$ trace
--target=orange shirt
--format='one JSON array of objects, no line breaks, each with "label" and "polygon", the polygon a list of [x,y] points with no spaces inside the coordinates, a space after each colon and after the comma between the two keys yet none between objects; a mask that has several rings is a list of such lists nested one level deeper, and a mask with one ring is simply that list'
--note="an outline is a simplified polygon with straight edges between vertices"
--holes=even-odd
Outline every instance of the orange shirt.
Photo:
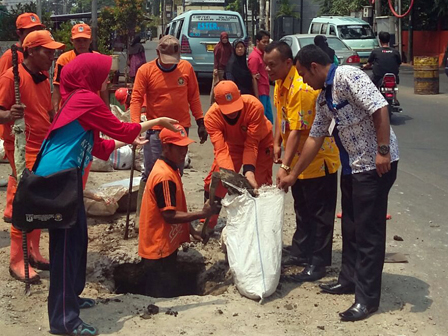
[{"label": "orange shirt", "polygon": [[[11,49],[9,49],[1,56],[0,61],[0,75],[2,75],[5,71],[13,66],[12,61],[12,54]],[[24,56],[23,58],[23,53],[20,51],[18,51],[18,62],[19,64],[23,62]]]},{"label": "orange shirt", "polygon": [[[188,61],[181,60],[173,70],[167,71],[162,70],[157,63],[156,59],[141,66],[138,71],[135,80],[133,89],[130,109],[132,122],[136,123],[140,123],[140,111],[146,94],[147,108],[146,115],[148,120],[154,119],[160,117],[170,117],[178,120],[181,125],[186,128],[191,127],[190,108],[195,119],[203,118],[203,114],[200,99],[197,78],[191,65]],[[160,127],[154,127],[154,129],[160,129]]]},{"label": "orange shirt", "polygon": [[[68,64],[68,63],[76,58],[77,55],[74,49],[61,54],[58,58],[56,62],[54,71],[53,84],[59,85],[60,83],[60,78],[61,72],[64,66]],[[97,52],[92,52],[95,53]]]},{"label": "orange shirt", "polygon": [[[24,114],[26,129],[26,154],[35,156],[38,152],[51,124],[48,112],[52,110],[50,86],[48,78],[36,85],[30,73],[24,67],[22,63],[19,66],[21,102],[26,106]],[[0,78],[0,105],[8,111],[15,102],[14,85],[14,77],[11,67]],[[4,129],[3,135],[5,150],[14,150],[14,136],[10,127],[15,123],[11,122],[3,125]]]},{"label": "orange shirt", "polygon": [[[213,104],[205,115],[204,122],[214,148],[215,159],[219,167],[234,170],[232,156],[242,156],[244,165],[248,164],[256,167],[259,146],[261,142],[268,143],[272,146],[272,124],[269,121],[264,115],[264,109],[260,101],[253,96],[249,95],[242,95],[244,106],[235,125],[231,125],[226,121],[217,104]],[[269,137],[271,141],[264,141]]]},{"label": "orange shirt", "polygon": [[173,210],[187,212],[187,205],[179,170],[171,164],[162,159],[156,160],[156,162],[148,178],[142,200],[139,228],[139,245],[138,252],[141,257],[148,259],[159,259],[167,257],[177,250],[182,243],[189,241],[189,227],[190,223],[174,224],[170,224],[165,221],[162,215],[162,211]]}]

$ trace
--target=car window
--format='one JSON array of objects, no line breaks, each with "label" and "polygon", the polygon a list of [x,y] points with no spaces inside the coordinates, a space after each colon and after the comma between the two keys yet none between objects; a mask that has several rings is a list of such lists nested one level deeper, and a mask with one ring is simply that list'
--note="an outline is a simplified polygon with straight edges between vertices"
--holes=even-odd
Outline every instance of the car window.
[{"label": "car window", "polygon": [[328,43],[329,46],[336,51],[344,51],[349,50],[349,49],[346,44],[339,40],[341,39],[328,37],[327,39]]},{"label": "car window", "polygon": [[336,30],[335,26],[331,25],[330,26],[329,35],[333,35],[336,36],[337,34],[336,35]]},{"label": "car window", "polygon": [[369,25],[345,25],[343,26],[338,26],[339,36],[342,39],[370,39],[375,38],[375,37],[372,30]]},{"label": "car window", "polygon": [[165,30],[164,35],[169,35],[169,33],[171,25],[168,25]]},{"label": "car window", "polygon": [[188,32],[188,37],[213,38],[219,38],[222,31],[227,32],[230,38],[243,38],[243,30],[241,22],[238,16],[234,15],[206,14],[195,14],[191,16],[190,21]]},{"label": "car window", "polygon": [[311,27],[311,34],[318,34],[320,33],[321,23],[313,23]]},{"label": "car window", "polygon": [[314,44],[314,37],[305,37],[301,38],[298,38],[299,46],[300,44],[300,49],[307,45]]},{"label": "car window", "polygon": [[322,24],[322,25],[320,33],[326,35],[327,31],[328,24],[326,23]]},{"label": "car window", "polygon": [[174,36],[175,34],[176,29],[178,21],[173,21],[175,22],[172,22],[169,32],[170,35]]},{"label": "car window", "polygon": [[178,25],[176,33],[176,35],[175,35],[178,40],[180,40],[181,32],[183,26],[184,20],[184,19],[177,21],[179,22]]}]

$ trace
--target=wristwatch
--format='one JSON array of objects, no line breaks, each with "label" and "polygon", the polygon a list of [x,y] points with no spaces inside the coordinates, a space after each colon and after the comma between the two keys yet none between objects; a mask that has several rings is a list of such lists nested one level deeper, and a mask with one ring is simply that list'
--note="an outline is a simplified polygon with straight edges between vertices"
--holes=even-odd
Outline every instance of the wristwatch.
[{"label": "wristwatch", "polygon": [[390,146],[388,145],[379,145],[378,148],[378,153],[381,155],[385,155],[389,154],[390,150]]},{"label": "wristwatch", "polygon": [[289,173],[291,169],[290,167],[284,164],[281,164],[280,168],[284,169],[287,173]]}]

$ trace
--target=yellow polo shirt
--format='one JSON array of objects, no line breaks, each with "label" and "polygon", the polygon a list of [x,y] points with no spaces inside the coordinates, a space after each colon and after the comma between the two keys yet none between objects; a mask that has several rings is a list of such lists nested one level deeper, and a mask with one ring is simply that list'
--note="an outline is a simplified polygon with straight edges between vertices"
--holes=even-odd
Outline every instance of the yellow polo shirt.
[{"label": "yellow polo shirt", "polygon": [[[284,148],[286,148],[287,139],[292,130],[300,130],[301,132],[299,145],[296,153],[291,163],[291,168],[297,163],[305,142],[309,135],[310,130],[315,117],[315,110],[316,100],[321,90],[314,90],[304,82],[293,65],[284,81],[276,80],[274,95],[274,101],[277,111],[277,121],[281,126],[281,133]],[[320,150],[310,165],[303,172],[298,178],[303,179],[317,178],[325,176],[325,164],[330,173],[336,173],[340,165],[339,152],[333,137],[326,137]]]}]

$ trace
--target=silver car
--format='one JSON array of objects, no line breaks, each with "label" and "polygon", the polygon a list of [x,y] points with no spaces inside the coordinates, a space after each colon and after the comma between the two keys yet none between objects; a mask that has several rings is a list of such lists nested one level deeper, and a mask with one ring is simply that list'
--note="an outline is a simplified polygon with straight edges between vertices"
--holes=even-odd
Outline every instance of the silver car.
[{"label": "silver car", "polygon": [[[357,53],[357,52],[353,50],[337,37],[335,36],[326,36],[329,46],[334,50],[339,61],[339,65],[351,65],[356,67],[360,67],[360,58]],[[310,44],[314,44],[314,37],[318,35],[314,34],[297,34],[295,35],[288,35],[281,38],[280,40],[285,42],[291,47],[294,57],[296,56],[299,50],[305,46]]]}]

